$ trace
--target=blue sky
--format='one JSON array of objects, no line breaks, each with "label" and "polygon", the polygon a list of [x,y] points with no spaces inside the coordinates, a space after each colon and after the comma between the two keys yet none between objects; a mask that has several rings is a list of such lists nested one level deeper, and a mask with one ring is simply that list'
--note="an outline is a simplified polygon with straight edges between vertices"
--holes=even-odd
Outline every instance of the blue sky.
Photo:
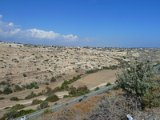
[{"label": "blue sky", "polygon": [[0,40],[5,41],[12,41],[26,43],[32,43],[52,45],[88,46],[127,47],[160,47],[160,0],[0,0]]}]

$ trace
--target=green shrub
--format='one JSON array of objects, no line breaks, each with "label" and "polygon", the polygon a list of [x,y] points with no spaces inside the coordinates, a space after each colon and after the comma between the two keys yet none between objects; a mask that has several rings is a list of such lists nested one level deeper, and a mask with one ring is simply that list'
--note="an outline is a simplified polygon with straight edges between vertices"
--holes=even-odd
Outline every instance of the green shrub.
[{"label": "green shrub", "polygon": [[68,95],[64,95],[63,98],[67,98],[71,96]]},{"label": "green shrub", "polygon": [[148,63],[150,62],[143,62],[145,63],[139,62],[134,62],[136,63],[129,64],[122,72],[122,74],[118,74],[116,84],[129,94],[137,97],[141,97],[145,95],[144,94],[149,90],[150,87],[151,89],[152,83],[151,85],[151,80],[150,80],[152,76],[152,66]]},{"label": "green shrub", "polygon": [[59,91],[64,90],[68,90],[69,88],[69,84],[70,84],[76,81],[81,78],[81,75],[76,75],[78,76],[74,77],[73,78],[68,80],[64,80],[64,81],[61,86],[59,90]]},{"label": "green shrub", "polygon": [[5,87],[3,91],[4,94],[11,94],[12,93],[12,89],[8,87]]},{"label": "green shrub", "polygon": [[6,99],[4,97],[0,97],[0,100]]},{"label": "green shrub", "polygon": [[13,101],[18,101],[21,100],[17,97],[11,97],[10,100]]},{"label": "green shrub", "polygon": [[36,97],[37,95],[32,91],[29,95],[24,98],[26,99],[30,99]]},{"label": "green shrub", "polygon": [[89,74],[94,73],[99,71],[99,69],[92,69],[94,70],[90,70],[86,71],[86,74]]},{"label": "green shrub", "polygon": [[46,101],[51,102],[55,102],[59,100],[58,96],[54,95],[56,94],[53,94],[49,95],[46,99]]},{"label": "green shrub", "polygon": [[69,86],[69,82],[66,80],[62,83],[61,88],[63,90],[67,90],[69,88],[68,84]]},{"label": "green shrub", "polygon": [[17,104],[13,106],[12,105],[11,110],[19,110],[24,108],[26,106],[19,104]]},{"label": "green shrub", "polygon": [[27,77],[26,73],[23,73],[23,77]]},{"label": "green shrub", "polygon": [[77,89],[74,87],[72,85],[69,89],[69,94],[72,95],[76,95],[77,93]]},{"label": "green shrub", "polygon": [[[154,76],[153,71],[153,66],[151,66],[149,62],[143,62],[145,63],[139,62],[134,62],[136,63],[129,64],[122,72],[122,74],[119,74],[117,77],[117,85],[120,87],[130,95],[136,98],[136,102],[138,102],[138,100],[141,104],[141,108],[143,109],[146,107],[152,107],[159,106],[160,104],[159,100],[160,102],[160,89],[158,90],[156,89],[160,87],[160,85],[157,87],[156,88],[157,84],[160,84],[160,82],[156,82],[153,80]],[[156,92],[157,91],[159,92]]]},{"label": "green shrub", "polygon": [[12,110],[8,112],[5,114],[4,115],[1,119],[4,120],[12,119],[22,116],[35,112],[35,110],[30,109],[28,110],[19,110],[21,111]]},{"label": "green shrub", "polygon": [[26,85],[25,87],[28,89],[34,89],[32,88],[38,89],[39,87],[37,83],[38,82],[33,82],[31,83]]},{"label": "green shrub", "polygon": [[77,92],[79,95],[83,95],[89,92],[89,88],[88,90],[87,86],[82,86],[77,88]]},{"label": "green shrub", "polygon": [[44,101],[36,99],[32,101],[32,105],[36,105],[42,103]]},{"label": "green shrub", "polygon": [[113,85],[112,84],[108,82],[106,85],[107,86]]},{"label": "green shrub", "polygon": [[52,92],[54,93],[60,91],[61,91],[63,90],[59,87],[57,87],[53,89]]},{"label": "green shrub", "polygon": [[79,96],[83,95],[87,93],[89,93],[89,88],[88,90],[87,86],[81,86],[77,88],[74,87],[70,87],[69,90],[69,95],[74,96]]},{"label": "green shrub", "polygon": [[100,89],[99,87],[96,87],[95,90],[96,91]]},{"label": "green shrub", "polygon": [[146,108],[147,107],[151,108],[154,107],[160,107],[160,83],[157,83],[156,86],[155,86],[148,91],[143,97],[143,102]]},{"label": "green shrub", "polygon": [[39,108],[42,109],[49,107],[48,102],[47,101],[43,101],[40,105]]}]

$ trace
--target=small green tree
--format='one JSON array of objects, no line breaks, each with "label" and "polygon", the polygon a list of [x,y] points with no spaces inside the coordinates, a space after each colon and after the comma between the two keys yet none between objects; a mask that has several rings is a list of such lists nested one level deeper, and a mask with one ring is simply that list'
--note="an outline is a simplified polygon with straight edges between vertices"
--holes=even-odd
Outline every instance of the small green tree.
[{"label": "small green tree", "polygon": [[124,90],[131,95],[138,97],[136,98],[144,96],[147,91],[148,91],[152,84],[151,83],[151,78],[153,74],[152,69],[153,71],[152,67],[148,61],[143,63],[141,62],[137,62],[137,61],[135,62],[130,64],[123,70],[122,70],[121,74],[118,74],[117,77],[117,81],[116,81],[119,87],[120,87]]},{"label": "small green tree", "polygon": [[132,97],[135,97],[136,101],[136,110],[137,112],[138,104],[139,102],[140,104],[141,109],[145,109],[143,108],[147,105],[144,104],[143,95],[144,97],[153,86],[151,78],[153,77],[153,68],[149,62],[137,62],[136,60],[136,62],[128,64],[126,68],[123,70],[122,70],[121,74],[118,74],[117,77],[117,81],[116,81],[118,86],[122,88],[122,89],[128,93],[126,94]]},{"label": "small green tree", "polygon": [[54,94],[49,95],[46,99],[46,101],[50,102],[54,102],[59,100],[58,96]]}]

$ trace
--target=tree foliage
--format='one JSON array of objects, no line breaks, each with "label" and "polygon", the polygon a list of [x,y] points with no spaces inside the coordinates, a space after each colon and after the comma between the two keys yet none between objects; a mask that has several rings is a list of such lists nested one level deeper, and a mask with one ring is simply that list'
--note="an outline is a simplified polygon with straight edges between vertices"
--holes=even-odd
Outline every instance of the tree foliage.
[{"label": "tree foliage", "polygon": [[153,70],[151,65],[150,62],[146,61],[148,62],[136,62],[138,61],[135,62],[130,64],[126,66],[127,67],[123,70],[122,70],[121,74],[118,74],[117,77],[117,81],[116,81],[119,87],[120,87],[128,93],[137,97],[141,97],[145,95],[145,94],[149,89],[149,87],[150,89],[152,85],[151,82],[151,78],[153,74],[152,70]]}]

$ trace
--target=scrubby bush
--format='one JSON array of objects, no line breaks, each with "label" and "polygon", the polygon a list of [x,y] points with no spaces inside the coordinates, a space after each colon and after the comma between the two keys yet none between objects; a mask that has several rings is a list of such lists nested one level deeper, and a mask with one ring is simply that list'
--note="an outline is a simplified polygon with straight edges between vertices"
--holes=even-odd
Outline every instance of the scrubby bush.
[{"label": "scrubby bush", "polygon": [[108,86],[113,85],[109,82],[105,85]]},{"label": "scrubby bush", "polygon": [[77,88],[74,87],[70,87],[69,90],[69,95],[74,96],[79,96],[83,95],[87,93],[89,93],[89,88],[88,90],[87,86],[81,86]]},{"label": "scrubby bush", "polygon": [[12,93],[12,89],[9,87],[5,87],[3,91],[4,94],[11,94]]},{"label": "scrubby bush", "polygon": [[26,73],[23,73],[23,77],[27,77]]},{"label": "scrubby bush", "polygon": [[38,89],[39,87],[37,83],[38,82],[33,82],[25,86],[27,89],[32,89],[33,88]]},{"label": "scrubby bush", "polygon": [[19,110],[24,108],[26,106],[19,104],[14,105],[12,108],[11,106],[11,110]]},{"label": "scrubby bush", "polygon": [[59,100],[58,96],[54,94],[49,95],[46,99],[46,101],[51,102],[55,102]]},{"label": "scrubby bush", "polygon": [[143,99],[144,105],[150,108],[155,107],[159,107],[160,105],[160,77],[157,78],[155,77],[154,76],[153,81],[154,86],[152,86],[152,89],[151,87],[145,95],[144,95],[142,99]]},{"label": "scrubby bush", "polygon": [[32,91],[29,95],[24,98],[26,99],[30,99],[36,97],[37,95]]},{"label": "scrubby bush", "polygon": [[36,105],[42,103],[44,101],[36,99],[32,101],[32,105]]},{"label": "scrubby bush", "polygon": [[0,97],[0,100],[6,99],[4,97]]},{"label": "scrubby bush", "polygon": [[95,90],[96,91],[100,89],[99,87],[96,87]]},{"label": "scrubby bush", "polygon": [[17,97],[11,97],[10,100],[13,101],[19,101],[19,98]]},{"label": "scrubby bush", "polygon": [[151,83],[151,78],[153,74],[152,73],[152,68],[150,64],[148,63],[150,62],[141,63],[143,62],[134,62],[136,63],[129,64],[122,72],[122,74],[118,74],[116,84],[128,93],[134,96],[139,97],[144,96],[144,94],[148,91],[152,84]]},{"label": "scrubby bush", "polygon": [[[137,101],[140,101],[141,105],[142,108],[146,107],[150,107],[159,106],[160,104],[158,101],[160,101],[159,97],[160,98],[160,90],[159,88],[160,86],[156,87],[158,83],[159,85],[160,83],[160,82],[155,82],[153,79],[154,75],[153,72],[153,68],[150,64],[149,62],[143,62],[145,63],[140,62],[136,62],[133,64],[129,64],[129,66],[122,71],[122,74],[119,74],[117,77],[117,85],[123,89],[123,90],[127,92],[127,94],[133,96],[131,97],[135,97]],[[159,93],[159,96],[158,95]]]},{"label": "scrubby bush", "polygon": [[90,70],[86,71],[86,74],[89,74],[94,73],[99,71],[99,69],[92,69],[94,70]]},{"label": "scrubby bush", "polygon": [[73,77],[73,78],[69,80],[65,80],[62,84],[60,88],[62,90],[68,90],[69,88],[69,84],[70,84],[76,81],[81,78],[81,75],[77,75],[79,76]]},{"label": "scrubby bush", "polygon": [[57,87],[52,90],[53,93],[56,92],[63,90],[59,87]]},{"label": "scrubby bush", "polygon": [[68,84],[69,86],[69,82],[66,80],[62,83],[61,88],[63,90],[67,90],[69,88]]},{"label": "scrubby bush", "polygon": [[50,81],[52,82],[56,82],[56,81],[55,77],[52,77]]},{"label": "scrubby bush", "polygon": [[89,88],[88,90],[87,86],[81,86],[77,88],[77,92],[79,95],[83,95],[89,92]]},{"label": "scrubby bush", "polygon": [[30,109],[28,110],[22,110],[18,111],[14,110],[11,110],[5,114],[4,115],[1,119],[4,120],[8,120],[13,119],[18,117],[23,116],[27,114],[29,114],[35,112],[35,110]]},{"label": "scrubby bush", "polygon": [[46,101],[44,101],[40,104],[39,109],[43,109],[49,107],[48,102]]},{"label": "scrubby bush", "polygon": [[75,87],[71,86],[69,90],[69,94],[72,95],[76,95],[77,93],[77,89]]}]

